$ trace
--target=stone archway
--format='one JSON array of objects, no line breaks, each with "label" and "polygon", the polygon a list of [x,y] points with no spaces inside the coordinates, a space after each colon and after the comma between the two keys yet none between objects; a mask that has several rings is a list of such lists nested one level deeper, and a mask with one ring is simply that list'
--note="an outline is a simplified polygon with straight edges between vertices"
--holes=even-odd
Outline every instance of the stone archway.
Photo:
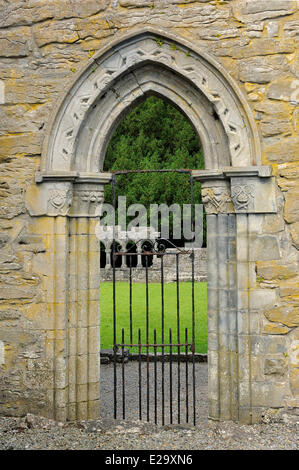
[{"label": "stone archway", "polygon": [[41,172],[62,171],[97,172],[101,171],[103,157],[110,137],[122,116],[126,112],[148,93],[156,93],[169,100],[188,116],[199,135],[205,149],[206,169],[212,169],[230,165],[241,167],[260,164],[260,148],[258,134],[248,104],[232,79],[223,68],[207,55],[194,50],[185,40],[177,41],[174,37],[159,30],[148,30],[128,36],[95,55],[75,78],[67,93],[62,98],[48,126],[43,148]]},{"label": "stone archway", "polygon": [[49,275],[52,295],[48,302],[53,306],[54,324],[51,353],[53,358],[53,388],[50,394],[50,404],[54,417],[61,420],[94,418],[98,416],[99,404],[99,244],[95,234],[99,204],[103,201],[104,184],[110,181],[111,175],[102,171],[104,157],[109,139],[122,116],[147,95],[155,94],[171,101],[190,119],[199,136],[204,148],[206,170],[193,170],[193,177],[203,182],[203,196],[208,216],[209,258],[208,262],[209,414],[212,419],[233,419],[245,422],[258,421],[260,409],[253,395],[251,338],[258,335],[257,315],[260,298],[266,294],[256,288],[253,279],[254,261],[260,258],[262,238],[258,233],[259,214],[276,212],[273,180],[270,168],[260,166],[260,152],[259,139],[248,105],[232,79],[214,60],[194,49],[189,44],[163,32],[149,29],[126,37],[95,55],[76,77],[58,105],[49,125],[44,144],[41,169],[36,175],[36,183],[26,193],[27,208],[32,216],[45,218],[49,231],[51,260]]}]

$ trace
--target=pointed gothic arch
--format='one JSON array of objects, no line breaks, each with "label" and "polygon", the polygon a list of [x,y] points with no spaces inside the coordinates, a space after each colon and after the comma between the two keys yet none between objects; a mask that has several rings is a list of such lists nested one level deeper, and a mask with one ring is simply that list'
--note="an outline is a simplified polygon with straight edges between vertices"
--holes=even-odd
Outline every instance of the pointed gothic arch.
[{"label": "pointed gothic arch", "polygon": [[49,124],[43,148],[42,161],[42,171],[62,171],[97,172],[101,171],[106,147],[113,132],[122,116],[148,94],[156,94],[169,100],[183,112],[191,121],[202,142],[205,153],[205,169],[213,169],[228,166],[243,167],[260,164],[260,150],[258,134],[248,104],[232,78],[216,61],[204,53],[200,53],[184,41],[159,31],[149,29],[128,36],[97,53],[77,75],[64,94],[57,107]]}]

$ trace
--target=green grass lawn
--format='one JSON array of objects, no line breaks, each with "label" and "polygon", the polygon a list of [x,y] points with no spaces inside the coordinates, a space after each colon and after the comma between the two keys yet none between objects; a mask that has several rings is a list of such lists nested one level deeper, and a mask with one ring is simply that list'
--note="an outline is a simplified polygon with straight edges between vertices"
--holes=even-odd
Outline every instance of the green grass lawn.
[{"label": "green grass lawn", "polygon": [[[195,338],[196,352],[207,353],[207,284],[202,282],[197,282],[194,287],[195,291]],[[113,282],[102,282],[100,288],[101,330],[101,349],[111,349],[113,345]],[[117,343],[121,343],[122,328],[125,328],[125,343],[130,343],[129,283],[125,282],[116,282],[116,319]],[[138,329],[141,328],[141,342],[144,343],[146,339],[146,285],[141,283],[134,283],[132,289],[133,343],[138,343]],[[177,343],[177,300],[176,283],[164,284],[164,344],[169,343],[169,329],[172,328],[172,343]],[[161,342],[162,323],[161,306],[161,285],[157,283],[149,283],[149,342],[154,343],[154,328],[157,333],[157,344]],[[180,343],[185,342],[185,328],[188,328],[188,343],[192,338],[192,282],[181,282],[179,288],[180,312]],[[130,350],[135,353],[138,349]]]}]

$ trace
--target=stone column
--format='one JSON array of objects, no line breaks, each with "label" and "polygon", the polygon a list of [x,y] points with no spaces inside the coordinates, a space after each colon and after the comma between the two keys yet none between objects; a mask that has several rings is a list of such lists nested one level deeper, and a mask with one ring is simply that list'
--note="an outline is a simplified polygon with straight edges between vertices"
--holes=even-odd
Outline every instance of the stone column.
[{"label": "stone column", "polygon": [[112,268],[111,259],[111,243],[109,242],[108,241],[105,245],[106,260],[106,264],[105,269],[110,269]]},{"label": "stone column", "polygon": [[139,269],[143,267],[142,264],[142,249],[141,245],[142,241],[141,241],[137,243],[136,242],[136,247],[138,255],[137,256],[137,264],[136,268],[140,268]]},{"label": "stone column", "polygon": [[41,184],[34,186],[27,191],[26,196],[27,207],[34,219],[42,237],[47,239],[47,250],[44,256],[46,263],[42,266],[36,266],[36,270],[43,273],[43,288],[46,296],[45,300],[53,320],[44,324],[46,332],[46,352],[53,379],[47,393],[48,398],[47,415],[57,420],[96,419],[99,415],[99,356],[100,334],[99,296],[100,276],[100,243],[96,235],[96,226],[98,222],[99,206],[103,201],[104,187],[99,177],[77,177],[71,181],[59,181],[58,176],[48,175]]},{"label": "stone column", "polygon": [[73,202],[70,213],[70,232],[69,269],[70,283],[69,287],[68,350],[68,375],[69,379],[68,414],[68,419],[89,419],[98,417],[99,413],[99,337],[100,333],[99,312],[99,291],[100,281],[99,277],[100,265],[100,243],[96,236],[95,226],[97,222],[96,209],[103,200],[103,188],[99,185],[88,183],[74,184],[73,195]]},{"label": "stone column", "polygon": [[263,409],[270,407],[275,403],[273,386],[269,386],[263,372],[265,359],[271,351],[271,346],[268,350],[268,339],[262,334],[261,326],[264,309],[268,306],[273,306],[276,301],[276,289],[261,289],[257,283],[256,274],[256,261],[273,260],[280,258],[279,242],[275,235],[261,232],[261,227],[264,214],[277,213],[274,179],[264,172],[259,177],[236,171],[230,171],[231,195],[236,216],[236,272],[237,296],[237,316],[236,320],[237,328],[238,374],[238,421],[246,423],[259,422]]},{"label": "stone column", "polygon": [[209,372],[209,414],[211,418],[222,420],[233,419],[236,413],[236,382],[234,378],[236,373],[236,327],[234,319],[236,315],[236,289],[235,220],[234,210],[230,195],[230,187],[229,182],[223,179],[202,182],[202,195],[207,215],[208,267],[208,330],[209,350],[208,354]]},{"label": "stone column", "polygon": [[[68,416],[68,395],[69,391],[68,376],[68,343],[69,269],[69,220],[67,216],[72,200],[72,184],[68,182],[55,181],[29,187],[26,192],[26,201],[27,209],[32,217],[31,229],[35,234],[39,234],[45,245],[45,251],[39,258],[34,260],[33,270],[41,277],[43,293],[41,297],[41,303],[37,305],[39,311],[48,313],[39,319],[39,323],[44,330],[45,338],[45,354],[48,367],[47,373],[51,378],[46,386],[46,395],[47,399],[46,410],[43,414],[60,421],[65,421]],[[46,308],[42,309],[43,301]]]},{"label": "stone column", "polygon": [[207,215],[208,265],[208,346],[209,382],[209,417],[218,420],[233,420],[249,423],[258,421],[261,408],[260,401],[256,398],[265,385],[255,380],[253,370],[257,363],[262,364],[264,354],[259,354],[258,349],[255,345],[258,339],[263,343],[264,339],[260,334],[259,320],[262,306],[275,301],[275,292],[256,288],[255,262],[259,260],[277,256],[277,240],[270,236],[258,234],[261,218],[266,213],[276,213],[274,182],[266,167],[251,168],[227,168],[222,171],[195,171],[193,177],[202,182],[202,196]]}]

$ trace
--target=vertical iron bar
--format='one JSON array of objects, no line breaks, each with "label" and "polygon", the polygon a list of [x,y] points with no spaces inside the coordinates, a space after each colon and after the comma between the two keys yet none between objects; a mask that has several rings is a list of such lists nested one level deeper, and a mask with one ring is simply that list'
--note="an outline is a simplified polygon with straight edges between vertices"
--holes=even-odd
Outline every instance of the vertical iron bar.
[{"label": "vertical iron bar", "polygon": [[186,358],[185,356],[186,362],[186,421],[188,424],[189,420],[189,397],[188,393],[189,393],[188,374],[188,345],[187,347],[188,341],[188,330],[189,329],[185,328],[185,341],[186,345],[185,350]]},{"label": "vertical iron bar", "polygon": [[172,401],[173,397],[172,388],[172,331],[170,327],[169,332],[169,342],[170,346],[169,357],[169,382],[170,390],[169,388],[170,398],[170,424],[173,424],[173,405]]},{"label": "vertical iron bar", "polygon": [[[179,293],[179,255],[177,252],[176,257],[176,276],[177,296],[177,339],[179,345],[180,343],[180,314]],[[180,424],[180,381],[180,346],[178,346],[178,424]]]},{"label": "vertical iron bar", "polygon": [[196,421],[196,395],[195,374],[195,303],[194,282],[194,250],[192,250],[192,348],[191,346],[192,354],[192,366],[193,388],[193,421],[195,427]]},{"label": "vertical iron bar", "polygon": [[[124,346],[122,346],[122,395],[123,413],[123,419],[125,419],[125,365]],[[126,344],[125,343],[124,327],[123,329],[122,327],[122,345]]]},{"label": "vertical iron bar", "polygon": [[130,311],[130,342],[132,345],[133,341],[133,328],[132,309],[132,256],[129,255],[130,264],[129,271],[129,276],[130,288],[129,299],[130,307],[129,305]]},{"label": "vertical iron bar", "polygon": [[163,254],[161,257],[161,298],[162,306],[161,304],[162,312],[162,342],[161,340],[162,348],[162,362],[161,366],[162,372],[162,425],[166,424],[165,423],[165,406],[164,385],[164,373],[165,369],[164,360],[165,359],[164,354],[164,263]]},{"label": "vertical iron bar", "polygon": [[154,329],[154,406],[155,420],[155,424],[157,424],[157,348],[156,346],[157,342],[156,329]]},{"label": "vertical iron bar", "polygon": [[141,376],[141,331],[139,327],[138,334],[138,338],[139,356],[139,419],[142,420],[142,398],[141,393],[142,389]]},{"label": "vertical iron bar", "polygon": [[[113,334],[114,366],[114,419],[117,419],[117,384],[116,355],[117,351],[116,342],[116,297],[115,282],[116,284],[115,275],[115,220],[113,226],[113,233],[112,252],[112,256],[113,278]],[[114,212],[116,209],[116,176],[114,175],[112,179],[113,198],[113,202]]]},{"label": "vertical iron bar", "polygon": [[[195,367],[195,303],[194,280],[194,248],[192,248],[192,252],[191,256],[192,262],[192,345],[191,349],[192,353],[192,364],[193,398],[193,421],[194,427],[196,424],[196,400]],[[191,207],[191,211],[192,229],[194,233],[194,227],[195,225],[193,216],[194,212],[194,187],[193,185],[194,181],[191,172],[190,175],[190,187]]]},{"label": "vertical iron bar", "polygon": [[149,345],[148,347],[149,341],[149,299],[148,278],[148,255],[145,256],[146,264],[146,340],[147,348],[146,346],[147,362],[146,366],[147,370],[147,421],[149,421]]}]

